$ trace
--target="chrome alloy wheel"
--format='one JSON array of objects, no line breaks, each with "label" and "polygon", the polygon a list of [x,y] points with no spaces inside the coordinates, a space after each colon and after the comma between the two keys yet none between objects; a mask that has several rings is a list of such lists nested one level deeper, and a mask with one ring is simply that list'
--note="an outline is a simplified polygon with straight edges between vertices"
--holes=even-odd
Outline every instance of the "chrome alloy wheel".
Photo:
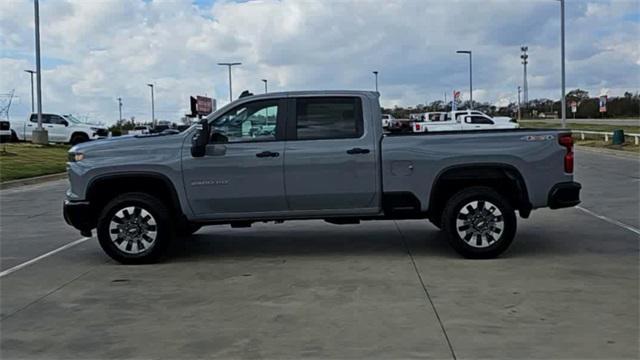
[{"label": "chrome alloy wheel", "polygon": [[157,235],[157,225],[153,216],[146,210],[137,206],[128,206],[115,213],[112,218],[109,225],[109,233],[111,241],[115,244],[118,249],[128,254],[135,255],[142,253],[149,250],[154,246]]},{"label": "chrome alloy wheel", "polygon": [[504,230],[504,220],[501,212],[495,205],[488,201],[484,200],[471,201],[459,210],[456,220],[456,227],[458,236],[471,246],[477,248],[485,248],[491,246],[500,239]]}]

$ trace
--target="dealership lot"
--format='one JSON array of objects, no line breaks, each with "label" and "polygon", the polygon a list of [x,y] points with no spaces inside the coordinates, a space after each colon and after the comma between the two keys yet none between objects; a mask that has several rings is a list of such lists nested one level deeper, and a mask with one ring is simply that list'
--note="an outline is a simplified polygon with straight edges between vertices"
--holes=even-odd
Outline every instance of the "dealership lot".
[{"label": "dealership lot", "polygon": [[518,237],[509,251],[500,259],[481,261],[462,260],[448,247],[440,232],[425,221],[388,221],[339,226],[313,221],[261,224],[244,230],[209,226],[176,246],[175,256],[163,264],[121,267],[106,257],[92,238],[9,273],[17,266],[82,238],[61,219],[61,202],[67,182],[61,181],[1,191],[1,200],[1,280],[1,358],[192,358],[197,357],[264,358],[410,358],[414,357],[457,358],[634,358],[638,357],[639,289],[639,215],[640,158],[609,155],[578,149],[576,179],[584,185],[581,208],[552,211],[535,211],[530,220],[520,220]]}]

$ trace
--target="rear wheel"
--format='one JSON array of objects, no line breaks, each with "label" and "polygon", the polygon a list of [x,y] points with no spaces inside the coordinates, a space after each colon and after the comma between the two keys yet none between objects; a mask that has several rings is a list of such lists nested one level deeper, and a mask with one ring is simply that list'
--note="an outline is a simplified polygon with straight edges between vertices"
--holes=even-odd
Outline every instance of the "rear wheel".
[{"label": "rear wheel", "polygon": [[108,203],[102,211],[98,221],[97,232],[99,242],[104,251],[115,260],[124,264],[138,264],[155,262],[166,252],[174,236],[171,214],[167,206],[155,197],[144,193],[127,193],[117,197]]},{"label": "rear wheel", "polygon": [[517,222],[514,209],[504,197],[491,188],[485,187],[471,187],[457,193],[450,198],[444,210],[442,224],[450,243],[455,250],[463,256],[469,258],[483,259],[496,257],[503,253],[511,244],[516,232]]}]

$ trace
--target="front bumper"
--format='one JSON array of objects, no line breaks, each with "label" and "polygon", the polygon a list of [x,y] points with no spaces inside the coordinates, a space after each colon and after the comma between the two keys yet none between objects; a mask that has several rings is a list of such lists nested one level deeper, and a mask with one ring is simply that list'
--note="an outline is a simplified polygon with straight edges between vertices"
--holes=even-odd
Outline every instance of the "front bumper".
[{"label": "front bumper", "polygon": [[556,209],[576,206],[581,202],[579,196],[581,188],[581,184],[576,182],[565,182],[563,183],[559,183],[553,186],[548,195],[548,206],[552,209]]},{"label": "front bumper", "polygon": [[64,200],[63,207],[63,216],[66,223],[81,231],[82,235],[87,236],[91,236],[91,230],[96,226],[95,221],[95,215],[88,201],[74,201]]}]

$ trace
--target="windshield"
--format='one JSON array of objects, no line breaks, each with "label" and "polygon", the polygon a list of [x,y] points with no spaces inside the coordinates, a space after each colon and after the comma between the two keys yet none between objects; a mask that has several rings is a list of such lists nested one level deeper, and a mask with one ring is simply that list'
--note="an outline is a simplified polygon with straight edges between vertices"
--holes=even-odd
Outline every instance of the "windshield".
[{"label": "windshield", "polygon": [[68,115],[64,115],[65,118],[73,123],[79,124],[82,122],[71,114]]}]

